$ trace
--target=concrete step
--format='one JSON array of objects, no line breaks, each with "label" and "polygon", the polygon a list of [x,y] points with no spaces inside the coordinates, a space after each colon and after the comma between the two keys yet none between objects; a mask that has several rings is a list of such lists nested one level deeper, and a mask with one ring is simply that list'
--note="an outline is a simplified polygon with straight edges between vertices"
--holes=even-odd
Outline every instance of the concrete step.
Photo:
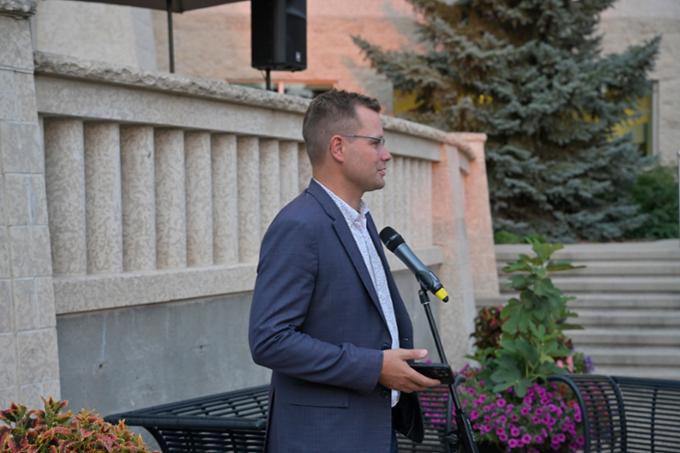
[{"label": "concrete step", "polygon": [[588,347],[581,350],[591,357],[596,367],[617,366],[624,366],[628,367],[633,366],[676,368],[680,371],[680,348],[642,347],[610,348],[608,347]]},{"label": "concrete step", "polygon": [[[650,242],[594,244],[596,243],[567,244],[565,248],[557,252],[552,256],[556,259],[565,259],[575,261],[593,261],[628,260],[637,261],[660,260],[680,260],[680,241],[676,239]],[[529,245],[512,245],[496,245],[495,248],[497,261],[506,262],[515,261],[520,254],[534,255]]]},{"label": "concrete step", "polygon": [[575,310],[578,315],[574,322],[585,327],[591,326],[595,327],[612,326],[649,327],[662,327],[677,328],[680,332],[680,312],[660,310],[617,310],[614,312],[611,310],[587,309],[578,309]]},{"label": "concrete step", "polygon": [[680,347],[680,328],[639,328],[634,330],[627,328],[605,328],[589,327],[582,330],[570,330],[565,332],[573,341],[576,348],[580,350],[584,348],[603,346],[607,345],[615,347],[662,346]]},{"label": "concrete step", "polygon": [[595,364],[594,374],[598,374],[612,376],[641,377],[643,378],[666,379],[680,380],[680,368],[658,367],[646,367],[624,366],[599,366]]},{"label": "concrete step", "polygon": [[[566,278],[584,276],[668,276],[680,277],[680,261],[594,261],[590,262],[584,261],[579,262],[573,262],[574,265],[583,265],[587,267],[555,273],[553,277]],[[498,263],[498,275],[505,278],[512,274],[504,273],[502,270],[506,263]]]},{"label": "concrete step", "polygon": [[[650,292],[676,292],[680,293],[680,278],[674,277],[613,277],[601,276],[597,277],[583,276],[569,278],[555,277],[552,280],[554,285],[565,292],[574,293],[588,293],[609,291],[641,293]],[[507,279],[501,279],[500,284],[501,292],[509,292],[513,291]]]},{"label": "concrete step", "polygon": [[[597,294],[577,294],[577,299],[568,304],[572,309],[587,308],[628,309],[655,309],[680,310],[680,293],[618,293],[609,292]],[[477,307],[502,305],[513,297],[518,297],[513,293],[504,293],[497,297],[491,298],[477,299]]]}]

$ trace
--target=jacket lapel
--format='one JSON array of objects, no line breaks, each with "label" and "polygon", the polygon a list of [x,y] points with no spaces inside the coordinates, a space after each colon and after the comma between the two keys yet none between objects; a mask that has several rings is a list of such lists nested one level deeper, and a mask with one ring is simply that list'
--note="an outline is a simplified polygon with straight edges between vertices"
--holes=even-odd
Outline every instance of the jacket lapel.
[{"label": "jacket lapel", "polygon": [[[309,193],[313,195],[322,206],[326,212],[333,220],[333,227],[341,243],[368,293],[373,304],[374,304],[386,326],[388,326],[381,308],[379,300],[368,270],[366,266],[352,234],[342,214],[331,198],[319,184],[312,180],[308,188]],[[381,255],[381,261],[385,259]]]}]

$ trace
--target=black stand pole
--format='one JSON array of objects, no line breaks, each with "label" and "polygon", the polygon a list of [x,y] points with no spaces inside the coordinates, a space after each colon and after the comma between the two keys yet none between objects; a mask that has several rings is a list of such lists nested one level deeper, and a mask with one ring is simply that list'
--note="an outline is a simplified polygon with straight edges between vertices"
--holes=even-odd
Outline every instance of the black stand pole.
[{"label": "black stand pole", "polygon": [[265,71],[266,71],[266,89],[267,91],[271,91],[271,71],[268,67]]},{"label": "black stand pole", "polygon": [[[450,383],[448,387],[456,413],[456,419],[458,431],[457,434],[459,442],[463,444],[465,453],[478,453],[478,449],[474,440],[472,428],[469,419],[461,406],[454,383]],[[431,309],[429,297],[426,289],[421,285],[419,292],[420,303],[424,308],[429,325],[441,363],[448,364],[448,363]]]},{"label": "black stand pole", "polygon": [[167,18],[168,38],[169,60],[169,69],[170,73],[174,73],[175,69],[174,60],[174,45],[173,28],[172,17],[171,0],[166,0],[167,10]]}]

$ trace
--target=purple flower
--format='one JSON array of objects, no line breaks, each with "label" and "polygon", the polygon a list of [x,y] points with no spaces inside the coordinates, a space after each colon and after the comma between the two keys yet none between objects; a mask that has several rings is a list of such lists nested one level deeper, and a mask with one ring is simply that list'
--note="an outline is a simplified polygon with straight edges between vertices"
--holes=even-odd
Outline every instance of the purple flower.
[{"label": "purple flower", "polygon": [[513,437],[518,437],[520,434],[520,429],[516,426],[511,426],[510,428],[510,432]]},{"label": "purple flower", "polygon": [[505,407],[507,403],[504,398],[501,398],[496,401],[496,406],[500,408]]}]

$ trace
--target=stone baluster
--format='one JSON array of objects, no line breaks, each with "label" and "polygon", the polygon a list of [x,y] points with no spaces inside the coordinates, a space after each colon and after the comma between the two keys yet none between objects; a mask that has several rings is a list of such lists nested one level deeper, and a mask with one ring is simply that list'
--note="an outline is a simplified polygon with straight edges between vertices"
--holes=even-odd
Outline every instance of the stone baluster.
[{"label": "stone baluster", "polygon": [[260,198],[259,175],[259,152],[258,139],[254,137],[239,137],[237,141],[237,164],[238,198],[239,262],[257,262],[260,242]]},{"label": "stone baluster", "polygon": [[155,190],[156,204],[156,228],[157,268],[161,269],[182,268],[186,266],[186,209],[184,139],[182,131],[173,129],[156,129],[155,134],[155,172],[156,186]]},{"label": "stone baluster", "polygon": [[206,132],[186,132],[185,137],[186,169],[186,211],[187,233],[187,264],[191,267],[213,265],[213,224],[211,151],[210,134]]},{"label": "stone baluster", "polygon": [[310,160],[306,151],[306,147],[304,143],[300,143],[298,153],[299,182],[300,192],[304,191],[308,186],[312,177],[312,169]]},{"label": "stone baluster", "polygon": [[85,171],[83,125],[82,121],[69,119],[44,119],[46,192],[47,196],[53,268],[54,275],[81,275],[87,273],[86,216],[85,213]]},{"label": "stone baluster", "polygon": [[280,176],[279,151],[279,145],[278,141],[269,139],[261,139],[259,146],[260,157],[259,166],[259,173],[258,178],[260,182],[260,233],[263,235],[271,222],[280,208],[281,181]]},{"label": "stone baluster", "polygon": [[280,157],[280,202],[281,206],[285,205],[300,193],[299,186],[299,182],[298,161],[299,157],[298,152],[298,143],[290,141],[284,141],[279,143]]},{"label": "stone baluster", "polygon": [[233,264],[238,262],[239,256],[238,219],[238,187],[237,164],[237,141],[236,136],[227,134],[214,134],[211,141],[212,155],[213,212],[214,242],[214,264]]},{"label": "stone baluster", "polygon": [[121,168],[123,236],[123,271],[133,271],[154,270],[156,266],[156,240],[154,154],[154,132],[151,126],[124,126],[120,128],[121,151]]},{"label": "stone baluster", "polygon": [[118,124],[113,123],[86,123],[84,127],[85,175],[87,240],[87,263],[88,273],[113,273],[122,271],[122,225],[120,157],[120,141]]},{"label": "stone baluster", "polygon": [[408,240],[409,238],[406,229],[406,217],[409,215],[406,204],[406,198],[405,193],[408,188],[405,183],[405,157],[398,157],[393,159],[394,161],[394,179],[396,183],[393,187],[392,207],[394,215],[393,220],[393,228]]}]

